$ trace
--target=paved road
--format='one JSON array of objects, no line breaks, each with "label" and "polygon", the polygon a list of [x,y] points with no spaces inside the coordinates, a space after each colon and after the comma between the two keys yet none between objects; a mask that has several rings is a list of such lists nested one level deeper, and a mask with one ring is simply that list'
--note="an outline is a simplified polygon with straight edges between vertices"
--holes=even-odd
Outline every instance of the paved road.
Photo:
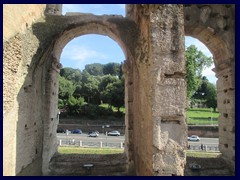
[{"label": "paved road", "polygon": [[197,145],[195,146],[199,145],[204,144],[202,145],[214,146],[218,146],[219,142],[219,139],[217,138],[201,138],[200,136],[200,141],[196,142],[190,141],[187,142],[191,145]]},{"label": "paved road", "polygon": [[59,139],[66,140],[75,139],[75,141],[79,141],[81,140],[87,142],[87,141],[90,142],[100,142],[98,141],[107,142],[105,141],[109,142],[113,142],[117,143],[124,142],[125,140],[125,136],[122,135],[118,136],[107,136],[103,134],[101,134],[100,132],[99,137],[88,137],[88,135],[86,134],[72,134],[66,135],[66,133],[57,133],[57,138]]},{"label": "paved road", "polygon": [[[86,134],[72,134],[66,135],[66,133],[57,133],[57,134],[58,139],[66,140],[75,139],[75,141],[80,141],[80,140],[84,141],[95,142],[100,142],[98,141],[107,142],[105,141],[112,142],[124,142],[125,138],[126,137],[122,135],[120,136],[107,136],[103,134],[101,134],[100,132],[99,137],[88,137],[88,135]],[[218,146],[219,142],[219,139],[217,138],[201,138],[200,136],[200,141],[196,142],[190,141],[187,142],[191,145],[197,146],[198,145],[200,146],[201,144],[211,146]]]}]

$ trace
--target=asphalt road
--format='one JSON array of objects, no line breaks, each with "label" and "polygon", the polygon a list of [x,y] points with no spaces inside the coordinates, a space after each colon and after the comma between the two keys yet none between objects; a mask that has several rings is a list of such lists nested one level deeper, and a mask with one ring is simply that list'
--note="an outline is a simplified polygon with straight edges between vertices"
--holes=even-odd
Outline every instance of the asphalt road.
[{"label": "asphalt road", "polygon": [[202,145],[214,146],[218,146],[219,144],[219,139],[217,138],[201,138],[200,136],[200,141],[196,142],[192,141],[188,141],[188,144],[193,145],[197,145],[195,146],[199,145],[204,144]]},{"label": "asphalt road", "polygon": [[[105,141],[110,142],[124,142],[125,138],[125,136],[124,135],[116,136],[107,136],[104,134],[99,133],[99,137],[88,137],[88,135],[84,133],[82,134],[68,134],[68,135],[65,133],[57,133],[57,137],[58,139],[67,140],[75,139],[75,141],[79,141],[81,140],[87,142],[85,141],[94,142],[100,142],[98,141],[107,142]],[[217,138],[204,138],[200,137],[200,141],[196,142],[192,141],[188,141],[188,144],[196,146],[201,144],[211,146],[218,146],[219,142],[219,139]]]},{"label": "asphalt road", "polygon": [[68,135],[65,133],[57,133],[57,138],[59,139],[66,140],[75,139],[75,141],[79,141],[81,140],[87,142],[100,142],[98,141],[107,142],[112,142],[117,143],[124,142],[125,140],[125,136],[122,135],[118,136],[107,136],[103,134],[101,134],[100,132],[99,137],[88,137],[88,134],[68,134]]}]

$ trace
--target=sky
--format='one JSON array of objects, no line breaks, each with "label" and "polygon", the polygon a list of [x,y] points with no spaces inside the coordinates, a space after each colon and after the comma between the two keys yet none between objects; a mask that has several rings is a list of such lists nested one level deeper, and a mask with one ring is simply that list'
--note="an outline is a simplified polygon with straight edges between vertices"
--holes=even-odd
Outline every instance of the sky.
[{"label": "sky", "polygon": [[[110,38],[106,36],[93,34],[94,35],[84,35],[74,39],[67,44],[64,48],[62,53],[60,61],[63,67],[71,67],[77,69],[83,70],[86,64],[97,63],[106,64],[110,62],[115,62],[119,63],[124,61],[125,57],[122,50],[119,45],[115,41]],[[62,14],[64,15],[68,12],[72,12],[91,13],[97,15],[110,14],[114,14],[121,15],[125,17],[125,4],[63,4],[63,9]],[[208,57],[212,55],[205,45],[196,39],[191,37],[185,36],[185,46],[187,47],[193,44]],[[216,80],[215,73],[210,69],[214,68],[214,65],[211,67],[203,70],[203,75],[207,77],[210,82],[216,84]]]}]

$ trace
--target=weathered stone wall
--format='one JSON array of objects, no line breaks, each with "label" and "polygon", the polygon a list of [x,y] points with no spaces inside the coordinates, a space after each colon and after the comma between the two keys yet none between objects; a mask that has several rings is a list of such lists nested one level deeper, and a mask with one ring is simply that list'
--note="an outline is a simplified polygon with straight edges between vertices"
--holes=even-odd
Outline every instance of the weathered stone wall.
[{"label": "weathered stone wall", "polygon": [[[42,135],[43,131],[41,115],[42,97],[42,71],[36,70],[35,72],[34,57],[37,52],[39,45],[39,40],[33,34],[31,26],[34,22],[39,21],[43,14],[46,5],[17,5],[4,5],[3,12],[3,29],[4,33],[3,58],[3,114],[4,117],[3,122],[3,173],[5,175],[16,175],[22,170],[30,164],[41,159],[42,151]],[[34,173],[40,174],[42,169],[36,166],[32,166],[33,171],[29,171],[29,174]]]},{"label": "weathered stone wall", "polygon": [[[43,152],[43,174],[46,175],[50,174],[49,163],[57,148],[56,133],[57,124],[56,115],[58,111],[57,101],[58,87],[58,74],[61,66],[60,62],[60,58],[62,50],[69,41],[76,37],[87,34],[99,34],[106,35],[110,37],[117,42],[118,42],[124,53],[127,59],[125,63],[127,68],[127,66],[131,64],[134,51],[135,44],[137,35],[137,31],[135,23],[124,18],[120,16],[96,16],[87,14],[80,14],[68,16],[60,16],[48,14],[46,23],[38,26],[40,28],[45,27],[51,24],[51,28],[52,40],[54,46],[48,46],[52,53],[53,54],[48,54],[45,61],[51,62],[51,64],[48,63],[48,69],[50,68],[46,75],[47,79],[46,84],[46,97],[47,101],[45,105],[45,109],[43,110],[46,114],[44,120],[44,129]],[[131,133],[126,135],[126,152],[128,152],[129,146],[128,140],[130,139]],[[126,113],[126,125],[128,128],[128,115],[131,109],[129,109],[127,104]],[[126,69],[126,71],[131,72],[131,67]],[[132,159],[128,158],[129,163]],[[126,80],[126,84],[128,84],[128,80]],[[130,165],[127,169],[131,169]],[[129,154],[126,153],[129,158]]]},{"label": "weathered stone wall", "polygon": [[187,143],[187,128],[185,120],[186,100],[185,66],[184,55],[184,33],[197,38],[207,45],[214,56],[215,70],[218,80],[217,84],[218,98],[218,108],[221,113],[219,127],[220,149],[226,162],[235,170],[235,98],[234,13],[234,5],[185,5],[185,8],[181,5],[127,5],[127,19],[120,16],[96,16],[88,14],[81,14],[69,16],[61,16],[61,5],[48,5],[45,18],[43,16],[45,5],[21,5],[4,5],[3,92],[4,121],[3,126],[3,153],[4,175],[46,175],[50,174],[49,163],[57,148],[56,131],[58,120],[57,98],[58,94],[58,74],[61,67],[60,58],[62,50],[66,44],[74,38],[86,34],[97,34],[106,35],[118,42],[125,55],[124,71],[126,76],[125,86],[126,124],[126,136],[125,149],[127,157],[127,167],[131,174],[142,175],[183,175],[186,159],[185,150]]},{"label": "weathered stone wall", "polygon": [[185,163],[185,149],[187,142],[187,131],[185,111],[186,107],[186,91],[185,72],[184,49],[183,6],[179,5],[127,5],[127,17],[133,20],[138,24],[140,32],[138,44],[137,44],[133,71],[134,93],[133,103],[134,155],[135,166],[137,175],[183,175],[183,170]]},{"label": "weathered stone wall", "polygon": [[4,17],[3,22],[3,40],[5,41],[19,33],[25,33],[26,30],[31,27],[33,23],[37,21],[39,17],[43,16],[46,6],[46,4],[14,4],[3,4],[3,13]]},{"label": "weathered stone wall", "polygon": [[231,167],[233,169],[235,169],[235,5],[227,4],[229,5],[207,5],[202,4],[198,5],[185,5],[184,9],[185,27],[185,34],[189,36],[193,36],[203,42],[209,49],[213,55],[214,62],[215,66],[216,77],[218,78],[217,83],[217,89],[218,109],[220,113],[219,122],[219,136],[220,150],[223,154],[223,157]]}]

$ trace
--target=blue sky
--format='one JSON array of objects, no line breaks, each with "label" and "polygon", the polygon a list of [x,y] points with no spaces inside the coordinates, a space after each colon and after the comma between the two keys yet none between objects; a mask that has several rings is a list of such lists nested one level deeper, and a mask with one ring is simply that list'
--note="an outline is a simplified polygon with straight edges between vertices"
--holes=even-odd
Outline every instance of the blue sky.
[{"label": "blue sky", "polygon": [[[83,70],[86,64],[97,63],[106,64],[110,62],[117,62],[119,63],[125,60],[125,57],[122,50],[118,44],[113,40],[107,36],[97,35],[84,35],[74,39],[67,44],[63,50],[60,61],[63,67],[68,67],[77,68]],[[120,15],[125,16],[125,4],[63,4],[63,16],[68,12],[74,12],[91,13],[96,15],[111,14],[116,14]],[[189,47],[192,43],[207,56],[212,56],[212,55],[205,45],[196,39],[189,37],[185,37],[185,46]],[[216,84],[216,80],[215,73],[210,69],[214,68],[214,64],[212,67],[208,68],[203,71],[203,75],[207,77],[210,82]]]}]

